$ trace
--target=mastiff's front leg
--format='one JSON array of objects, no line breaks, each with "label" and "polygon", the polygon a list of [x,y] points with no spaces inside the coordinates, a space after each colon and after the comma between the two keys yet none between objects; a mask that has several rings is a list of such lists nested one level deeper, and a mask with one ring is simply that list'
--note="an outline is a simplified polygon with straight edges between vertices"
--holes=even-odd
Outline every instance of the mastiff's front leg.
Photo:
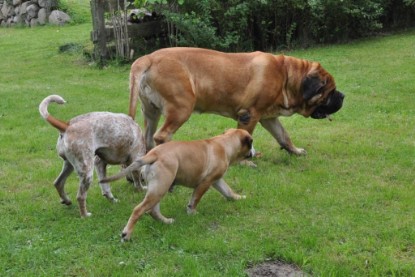
[{"label": "mastiff's front leg", "polygon": [[263,127],[277,140],[281,147],[282,148],[288,151],[289,153],[297,155],[305,155],[307,154],[305,150],[304,149],[295,147],[290,138],[288,134],[283,127],[278,119],[279,118],[270,118],[266,119],[261,119],[260,122]]}]

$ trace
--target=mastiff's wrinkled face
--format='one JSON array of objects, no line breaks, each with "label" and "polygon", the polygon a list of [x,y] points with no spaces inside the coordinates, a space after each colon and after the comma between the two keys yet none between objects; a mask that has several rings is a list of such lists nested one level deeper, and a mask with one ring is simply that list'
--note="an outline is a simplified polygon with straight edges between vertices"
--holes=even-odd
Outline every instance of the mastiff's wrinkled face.
[{"label": "mastiff's wrinkled face", "polygon": [[307,76],[303,81],[302,85],[303,91],[303,95],[307,109],[311,118],[317,119],[321,119],[326,118],[330,115],[338,111],[342,106],[344,97],[344,94],[337,90],[335,85],[334,80],[331,75],[324,71],[317,74],[313,76]]},{"label": "mastiff's wrinkled face", "polygon": [[345,98],[344,94],[339,91],[335,90],[330,93],[325,102],[317,106],[314,111],[311,115],[312,118],[317,119],[321,119],[326,118],[330,115],[338,111],[342,107],[344,96]]}]

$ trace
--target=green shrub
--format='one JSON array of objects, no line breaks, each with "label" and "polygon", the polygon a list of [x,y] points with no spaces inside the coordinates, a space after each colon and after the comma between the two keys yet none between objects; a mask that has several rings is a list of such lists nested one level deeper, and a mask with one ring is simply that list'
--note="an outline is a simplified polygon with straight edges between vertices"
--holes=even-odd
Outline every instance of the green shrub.
[{"label": "green shrub", "polygon": [[[176,32],[171,35],[172,44],[179,46],[189,45],[201,47],[205,47],[219,49],[227,49],[236,48],[240,40],[242,32],[240,28],[245,26],[244,22],[238,22],[236,18],[246,18],[246,11],[238,6],[224,10],[217,1],[202,0],[191,6],[187,6],[188,11],[183,13],[181,11],[173,12],[163,12],[167,19],[175,26]],[[226,22],[222,21],[226,18]]]},{"label": "green shrub", "polygon": [[415,25],[415,0],[272,0],[202,0],[198,1],[184,0],[179,1],[171,0],[137,0],[136,5],[148,7],[164,15],[170,26],[170,37],[172,45],[196,46],[230,50],[273,50],[281,48],[291,48],[298,45],[303,46],[318,43],[328,43],[339,42],[366,36],[390,27],[406,27]]}]

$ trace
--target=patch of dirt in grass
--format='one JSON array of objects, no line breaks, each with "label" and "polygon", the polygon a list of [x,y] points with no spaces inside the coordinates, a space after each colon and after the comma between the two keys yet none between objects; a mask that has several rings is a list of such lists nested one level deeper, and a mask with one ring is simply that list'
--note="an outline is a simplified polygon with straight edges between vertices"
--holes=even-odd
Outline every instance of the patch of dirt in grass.
[{"label": "patch of dirt in grass", "polygon": [[247,273],[249,277],[271,277],[269,276],[276,277],[304,277],[309,276],[300,270],[297,266],[279,261],[268,261],[263,263],[247,269]]}]

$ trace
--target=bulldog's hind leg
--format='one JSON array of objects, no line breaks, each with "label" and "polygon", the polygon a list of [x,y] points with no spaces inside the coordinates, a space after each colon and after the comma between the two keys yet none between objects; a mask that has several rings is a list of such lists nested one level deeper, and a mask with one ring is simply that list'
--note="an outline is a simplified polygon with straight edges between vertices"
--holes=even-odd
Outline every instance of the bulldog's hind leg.
[{"label": "bulldog's hind leg", "polygon": [[150,211],[150,215],[155,219],[163,221],[165,223],[171,223],[174,221],[172,219],[166,218],[161,214],[159,204],[160,201],[167,192],[171,183],[174,178],[175,177],[171,174],[166,173],[161,175],[156,173],[167,172],[164,170],[157,171],[154,176],[158,177],[148,181],[147,192],[145,197],[142,202],[135,207],[129,219],[127,224],[123,230],[122,235],[122,240],[128,240],[130,237],[136,223],[141,216],[148,211]]},{"label": "bulldog's hind leg", "polygon": [[281,147],[282,148],[288,151],[289,153],[299,155],[305,155],[307,154],[305,150],[304,149],[295,147],[290,138],[288,134],[283,127],[278,119],[279,118],[271,118],[267,119],[262,119],[260,122],[263,127],[277,140]]},{"label": "bulldog's hind leg", "polygon": [[191,198],[187,206],[187,213],[190,214],[195,214],[196,212],[196,208],[202,197],[205,193],[210,187],[212,185],[212,181],[210,180],[206,181],[204,181],[197,186],[194,190]]},{"label": "bulldog's hind leg", "polygon": [[142,178],[141,176],[141,172],[140,170],[136,170],[131,172],[131,176],[133,180],[134,186],[137,190],[138,191],[143,191],[147,189],[147,185],[146,187],[145,182]]},{"label": "bulldog's hind leg", "polygon": [[[147,194],[142,202],[135,207],[129,219],[127,224],[124,228],[122,234],[122,240],[129,240],[133,231],[135,225],[138,220],[143,214],[151,209],[156,205],[157,205],[160,200],[160,198],[156,196],[152,195],[148,195],[148,192]],[[150,214],[154,217],[152,213]]]},{"label": "bulldog's hind leg", "polygon": [[155,219],[161,221],[166,224],[170,224],[174,222],[174,219],[172,218],[167,218],[161,214],[160,209],[160,202],[159,202],[152,208],[149,214]]}]

